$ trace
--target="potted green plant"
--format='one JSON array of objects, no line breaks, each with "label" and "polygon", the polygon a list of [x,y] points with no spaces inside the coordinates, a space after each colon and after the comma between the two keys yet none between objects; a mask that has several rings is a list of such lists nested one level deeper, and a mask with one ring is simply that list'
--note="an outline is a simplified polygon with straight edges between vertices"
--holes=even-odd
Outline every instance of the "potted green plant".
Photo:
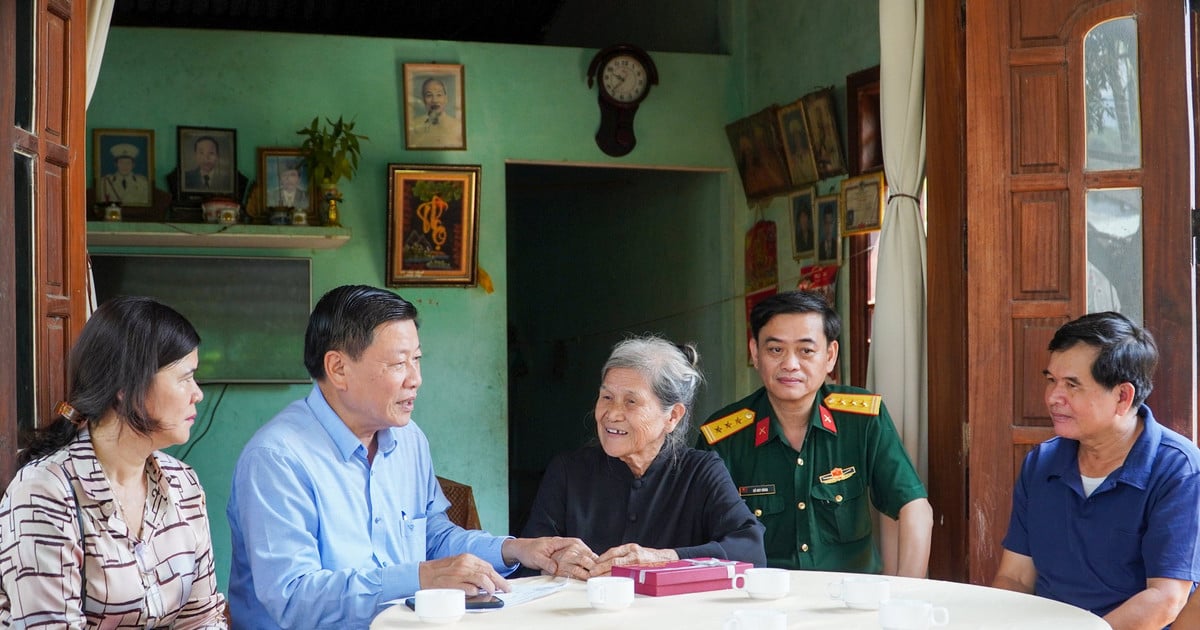
[{"label": "potted green plant", "polygon": [[358,167],[360,156],[360,141],[370,140],[366,136],[354,132],[355,121],[345,122],[341,116],[336,122],[326,118],[326,124],[321,124],[319,116],[314,118],[309,127],[298,130],[297,134],[305,137],[302,146],[312,180],[320,185],[327,204],[326,224],[339,227],[338,204],[343,198],[337,187],[338,182],[344,177],[347,181],[352,179]]}]

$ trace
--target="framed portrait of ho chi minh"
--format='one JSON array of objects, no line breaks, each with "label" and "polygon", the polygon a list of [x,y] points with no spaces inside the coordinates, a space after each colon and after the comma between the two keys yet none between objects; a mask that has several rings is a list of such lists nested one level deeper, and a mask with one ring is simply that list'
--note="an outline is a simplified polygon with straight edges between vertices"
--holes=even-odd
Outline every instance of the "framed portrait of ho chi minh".
[{"label": "framed portrait of ho chi minh", "polygon": [[416,165],[388,164],[388,188],[387,287],[418,286],[475,286],[477,278],[479,192],[481,167],[477,165]]},{"label": "framed portrait of ho chi minh", "polygon": [[466,150],[464,66],[461,64],[428,64],[404,63],[403,67],[405,128],[406,150]]}]

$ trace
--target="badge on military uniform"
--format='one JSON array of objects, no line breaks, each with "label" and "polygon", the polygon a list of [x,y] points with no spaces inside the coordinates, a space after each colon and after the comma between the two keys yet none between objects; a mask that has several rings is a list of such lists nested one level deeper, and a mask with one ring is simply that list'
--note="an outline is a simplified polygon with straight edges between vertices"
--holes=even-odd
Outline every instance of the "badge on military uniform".
[{"label": "badge on military uniform", "polygon": [[848,479],[856,474],[856,469],[853,465],[845,468],[835,467],[830,472],[819,476],[819,481],[823,484],[833,484]]}]

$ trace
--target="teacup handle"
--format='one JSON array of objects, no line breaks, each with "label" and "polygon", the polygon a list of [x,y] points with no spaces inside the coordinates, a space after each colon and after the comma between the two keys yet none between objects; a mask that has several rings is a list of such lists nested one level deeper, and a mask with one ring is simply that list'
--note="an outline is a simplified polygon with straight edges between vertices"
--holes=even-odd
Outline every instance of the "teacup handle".
[{"label": "teacup handle", "polygon": [[933,626],[944,626],[948,624],[949,616],[948,608],[943,607],[933,607],[930,612],[930,620]]},{"label": "teacup handle", "polygon": [[828,585],[828,591],[830,596],[836,599],[841,599],[843,591],[843,585],[840,581],[838,582],[830,582]]},{"label": "teacup handle", "polygon": [[[744,574],[736,574],[732,579],[732,588],[736,590],[745,590],[746,578]],[[739,580],[741,581],[739,585]],[[729,630],[728,628],[725,630]]]}]

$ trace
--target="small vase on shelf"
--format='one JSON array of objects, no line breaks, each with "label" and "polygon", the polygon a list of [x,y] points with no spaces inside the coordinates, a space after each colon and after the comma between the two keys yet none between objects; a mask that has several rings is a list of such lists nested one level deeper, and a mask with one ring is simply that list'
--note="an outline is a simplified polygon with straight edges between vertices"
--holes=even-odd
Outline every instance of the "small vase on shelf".
[{"label": "small vase on shelf", "polygon": [[323,197],[326,203],[326,208],[325,225],[332,227],[341,227],[339,216],[338,204],[342,199],[342,195],[335,186],[328,186],[323,189]]}]

